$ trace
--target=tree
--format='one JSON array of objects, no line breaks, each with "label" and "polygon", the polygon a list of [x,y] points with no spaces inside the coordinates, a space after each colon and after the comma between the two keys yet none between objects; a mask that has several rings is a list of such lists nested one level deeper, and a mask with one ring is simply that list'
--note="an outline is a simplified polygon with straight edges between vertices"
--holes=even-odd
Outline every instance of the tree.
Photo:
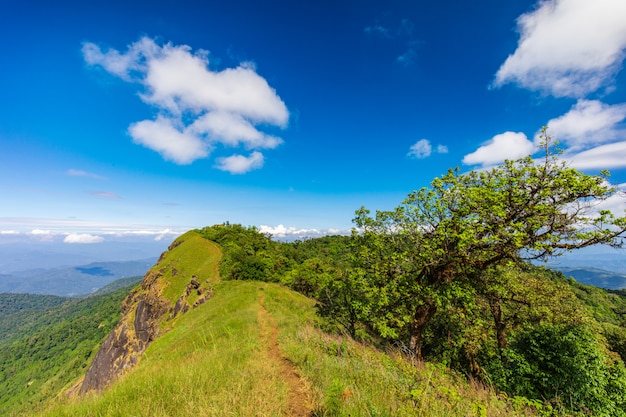
[{"label": "tree", "polygon": [[617,190],[609,185],[605,177],[585,174],[559,160],[552,141],[545,128],[541,131],[543,156],[538,162],[530,156],[513,161],[509,160],[489,170],[461,173],[458,168],[432,181],[429,187],[412,192],[395,210],[378,212],[372,217],[369,210],[362,208],[357,211],[354,221],[358,229],[355,235],[361,248],[354,260],[364,273],[375,303],[371,307],[375,320],[371,325],[384,337],[406,337],[411,351],[420,359],[423,332],[437,310],[463,294],[484,272],[495,266],[557,256],[567,251],[596,244],[604,244],[621,248],[626,228],[626,217],[615,217],[609,210],[597,210],[597,204],[616,194]]}]

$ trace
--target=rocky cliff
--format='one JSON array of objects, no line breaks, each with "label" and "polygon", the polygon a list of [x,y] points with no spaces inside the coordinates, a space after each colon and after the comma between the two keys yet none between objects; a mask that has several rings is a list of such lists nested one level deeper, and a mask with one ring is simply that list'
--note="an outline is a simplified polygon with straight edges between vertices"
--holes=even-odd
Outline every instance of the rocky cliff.
[{"label": "rocky cliff", "polygon": [[100,347],[80,387],[80,393],[103,389],[136,364],[149,345],[164,332],[177,316],[205,302],[212,294],[212,283],[218,279],[218,264],[221,254],[217,245],[204,239],[192,230],[175,240],[162,255],[156,264],[144,277],[141,284],[129,294],[122,304],[122,318]]}]

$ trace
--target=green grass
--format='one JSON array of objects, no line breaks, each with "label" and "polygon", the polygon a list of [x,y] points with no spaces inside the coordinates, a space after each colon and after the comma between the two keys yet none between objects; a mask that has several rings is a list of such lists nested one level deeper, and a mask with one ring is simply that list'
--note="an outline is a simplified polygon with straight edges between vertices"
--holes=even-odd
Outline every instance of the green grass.
[{"label": "green grass", "polygon": [[278,329],[278,338],[281,352],[299,371],[309,392],[311,416],[480,416],[533,415],[527,411],[514,412],[509,402],[498,398],[490,391],[471,383],[438,366],[410,364],[399,355],[389,354],[357,343],[349,339],[325,334],[316,325],[314,301],[277,285],[246,281],[229,281],[215,284],[215,296],[205,304],[177,318],[174,328],[152,344],[136,368],[130,371],[111,387],[102,393],[74,399],[60,399],[40,416],[143,416],[147,417],[254,416],[287,416],[289,387],[280,375],[280,366],[270,356],[261,318],[261,298]]},{"label": "green grass", "polygon": [[205,304],[180,317],[175,328],[152,344],[136,368],[103,393],[62,402],[41,415],[48,416],[144,416],[148,417],[169,416],[277,416],[283,414],[287,388],[277,375],[275,367],[263,357],[266,353],[262,342],[257,316],[259,308],[259,284],[247,282],[228,282],[215,285],[217,296]]},{"label": "green grass", "polygon": [[[163,289],[162,295],[174,304],[191,279],[195,275],[200,283],[206,287],[207,283],[217,282],[219,275],[218,266],[221,256],[221,252],[217,244],[204,239],[196,231],[190,231],[178,238],[174,243],[175,247],[166,253],[165,258],[154,267],[160,271],[163,277],[162,281],[170,284]],[[192,291],[189,300],[192,305],[195,300],[196,293]]]},{"label": "green grass", "polygon": [[316,326],[311,301],[295,293],[282,294],[284,290],[275,286],[266,286],[267,297],[266,306],[281,328],[281,343],[284,354],[297,366],[308,380],[313,390],[315,408],[314,416],[391,416],[395,417],[410,416],[478,416],[535,415],[534,410],[521,406],[517,412],[508,401],[501,400],[490,390],[438,365],[412,363],[396,352],[383,352],[356,342],[349,338],[326,334]]}]

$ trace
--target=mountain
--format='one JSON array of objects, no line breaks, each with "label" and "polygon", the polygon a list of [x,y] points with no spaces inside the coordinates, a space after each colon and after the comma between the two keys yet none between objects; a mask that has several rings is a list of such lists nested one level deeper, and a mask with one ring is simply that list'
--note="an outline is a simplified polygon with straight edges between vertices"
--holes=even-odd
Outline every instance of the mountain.
[{"label": "mountain", "polygon": [[16,293],[47,294],[63,296],[82,296],[92,293],[108,284],[121,278],[137,276],[143,276],[154,263],[157,258],[149,258],[140,260],[112,262],[96,262],[78,266],[48,269],[33,269],[14,272],[9,275],[0,275],[0,292]]},{"label": "mountain", "polygon": [[[332,264],[350,250],[348,238],[327,238],[290,244],[274,243],[253,229],[225,225],[189,232],[176,239],[137,285],[104,295],[81,299],[39,298],[31,300],[20,294],[6,294],[15,299],[6,310],[17,319],[21,304],[29,320],[19,321],[18,331],[0,343],[0,414],[15,416],[158,416],[185,417],[234,415],[301,416],[491,416],[572,415],[555,401],[516,395],[517,385],[499,393],[459,369],[438,358],[461,351],[461,361],[469,357],[467,347],[490,354],[494,333],[477,326],[475,318],[482,319],[481,327],[493,322],[477,302],[464,311],[461,304],[442,308],[442,326],[459,310],[466,326],[444,327],[446,333],[434,333],[430,362],[416,361],[401,343],[386,343],[381,337],[361,326],[358,340],[341,333],[341,324],[324,316],[321,302],[304,295],[325,279],[333,280],[323,291],[340,291],[336,301],[351,295],[347,286],[350,276],[336,274]],[[617,415],[624,415],[623,384],[626,373],[620,358],[626,357],[626,338],[623,315],[626,310],[626,295],[583,285],[557,272],[529,266],[525,271],[504,271],[502,276],[523,284],[512,289],[523,295],[501,312],[514,320],[523,319],[516,331],[513,320],[507,323],[510,336],[508,374],[520,364],[542,376],[524,373],[515,383],[528,385],[545,375],[566,379],[570,385],[610,375],[607,399]],[[559,363],[554,372],[550,367],[534,370],[533,364],[554,358],[552,347],[574,359]],[[583,360],[584,379],[572,379],[569,370],[561,372],[560,366],[575,367]],[[463,331],[464,340],[472,342],[453,351],[454,331]],[[607,338],[599,339],[581,327],[593,320],[593,329]],[[524,346],[533,346],[534,361],[524,359]],[[115,309],[111,309],[112,296],[122,294]],[[576,326],[562,326],[558,320],[573,320]],[[87,270],[101,275],[99,266],[88,266]],[[496,356],[491,363],[500,364],[502,359]],[[530,334],[536,344],[525,342]],[[74,304],[84,302],[82,311]]]},{"label": "mountain", "polygon": [[602,288],[616,290],[626,288],[626,274],[623,274],[596,268],[574,267],[552,267],[567,276],[573,277],[577,281],[583,284],[596,286]]}]

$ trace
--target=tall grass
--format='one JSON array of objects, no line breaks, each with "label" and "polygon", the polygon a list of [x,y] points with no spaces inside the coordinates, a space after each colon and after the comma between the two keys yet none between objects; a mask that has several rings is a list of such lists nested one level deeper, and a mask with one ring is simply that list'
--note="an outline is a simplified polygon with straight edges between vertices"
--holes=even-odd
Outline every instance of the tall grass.
[{"label": "tall grass", "polygon": [[264,305],[278,328],[278,339],[282,355],[298,369],[309,391],[311,416],[484,416],[531,415],[529,411],[514,412],[507,402],[499,399],[490,391],[472,384],[440,367],[428,364],[417,366],[406,361],[400,355],[391,355],[357,343],[347,338],[328,335],[318,329],[312,300],[274,284],[252,282],[230,281],[215,284],[215,296],[205,304],[176,319],[174,328],[152,344],[137,366],[104,392],[74,399],[60,399],[40,416],[113,416],[178,417],[227,416],[288,416],[288,396],[290,388],[280,376],[280,365],[269,356],[267,343],[259,318],[261,293]]}]

